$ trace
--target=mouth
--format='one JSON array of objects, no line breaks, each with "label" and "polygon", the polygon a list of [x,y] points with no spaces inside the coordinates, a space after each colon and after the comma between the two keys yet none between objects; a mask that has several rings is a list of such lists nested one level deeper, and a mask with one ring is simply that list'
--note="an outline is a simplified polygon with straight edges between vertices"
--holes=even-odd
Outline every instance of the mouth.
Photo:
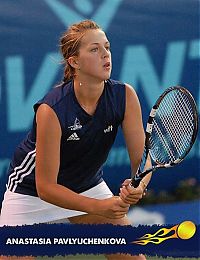
[{"label": "mouth", "polygon": [[103,66],[106,70],[110,70],[111,68],[111,63],[110,62],[106,62]]}]

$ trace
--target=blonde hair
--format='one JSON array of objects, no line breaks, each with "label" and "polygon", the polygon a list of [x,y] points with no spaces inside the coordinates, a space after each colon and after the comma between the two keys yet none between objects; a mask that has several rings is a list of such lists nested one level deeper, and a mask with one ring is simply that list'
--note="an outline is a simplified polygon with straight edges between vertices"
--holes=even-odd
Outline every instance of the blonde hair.
[{"label": "blonde hair", "polygon": [[87,31],[93,29],[101,29],[100,26],[93,21],[89,20],[85,20],[78,23],[72,25],[65,31],[60,40],[60,50],[63,57],[64,66],[64,80],[62,81],[67,81],[75,77],[75,70],[68,62],[69,57],[76,56],[79,54],[79,50],[82,37],[83,37],[86,32]]}]

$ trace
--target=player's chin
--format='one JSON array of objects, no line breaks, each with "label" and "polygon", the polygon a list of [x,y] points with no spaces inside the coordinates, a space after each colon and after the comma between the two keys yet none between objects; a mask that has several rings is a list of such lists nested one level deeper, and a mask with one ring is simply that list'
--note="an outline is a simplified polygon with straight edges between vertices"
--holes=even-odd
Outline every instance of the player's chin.
[{"label": "player's chin", "polygon": [[104,80],[104,81],[109,79],[111,75],[111,70],[107,71],[108,70],[103,70],[101,74],[102,80]]}]

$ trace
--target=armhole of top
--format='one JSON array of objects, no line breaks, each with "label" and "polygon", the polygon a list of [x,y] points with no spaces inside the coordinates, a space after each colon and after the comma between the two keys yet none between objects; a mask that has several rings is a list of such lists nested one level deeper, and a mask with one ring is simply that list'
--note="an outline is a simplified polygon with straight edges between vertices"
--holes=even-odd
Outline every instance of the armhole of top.
[{"label": "armhole of top", "polygon": [[124,84],[124,101],[123,114],[123,118],[122,122],[124,120],[126,108],[126,99],[127,87],[125,83]]},{"label": "armhole of top", "polygon": [[63,132],[63,128],[60,120],[57,114],[53,108],[54,107],[51,107],[48,103],[44,102],[39,102],[37,103],[33,106],[35,114],[35,122],[37,126],[36,115],[37,111],[40,105],[44,104],[48,106],[50,107],[48,108],[51,108],[55,114],[58,120],[61,130],[61,132]]},{"label": "armhole of top", "polygon": [[120,126],[122,130],[122,124],[125,116],[126,106],[126,95],[127,89],[126,91],[127,87],[125,83],[123,85],[123,94],[124,98],[123,96],[123,103],[122,101],[123,106],[122,110],[123,108],[122,119],[120,125]]}]

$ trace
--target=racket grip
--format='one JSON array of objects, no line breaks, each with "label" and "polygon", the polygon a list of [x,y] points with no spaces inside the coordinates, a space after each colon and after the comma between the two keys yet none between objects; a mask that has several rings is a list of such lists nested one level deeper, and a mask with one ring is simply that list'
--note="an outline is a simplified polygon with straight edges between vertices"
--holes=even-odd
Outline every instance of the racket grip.
[{"label": "racket grip", "polygon": [[136,176],[138,177],[134,176],[136,177],[132,178],[131,183],[130,185],[135,188],[137,188],[139,186],[140,182],[142,179],[142,177]]},{"label": "racket grip", "polygon": [[140,182],[147,174],[156,170],[156,169],[155,165],[154,167],[148,169],[144,172],[137,173],[132,179],[130,185],[135,188],[137,188],[139,186]]}]

